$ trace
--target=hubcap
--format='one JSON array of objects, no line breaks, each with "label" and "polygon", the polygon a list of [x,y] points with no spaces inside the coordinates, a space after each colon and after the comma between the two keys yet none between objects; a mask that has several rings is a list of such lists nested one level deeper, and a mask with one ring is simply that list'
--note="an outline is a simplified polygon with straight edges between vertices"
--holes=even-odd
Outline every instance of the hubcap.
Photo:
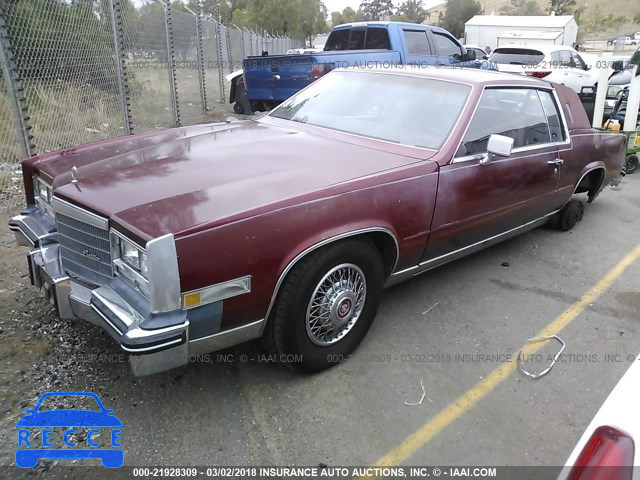
[{"label": "hubcap", "polygon": [[336,343],[352,329],[361,315],[366,296],[366,281],[362,270],[354,264],[342,264],[335,267],[325,274],[313,290],[307,310],[306,321],[306,329],[310,339],[317,345],[324,346]]}]

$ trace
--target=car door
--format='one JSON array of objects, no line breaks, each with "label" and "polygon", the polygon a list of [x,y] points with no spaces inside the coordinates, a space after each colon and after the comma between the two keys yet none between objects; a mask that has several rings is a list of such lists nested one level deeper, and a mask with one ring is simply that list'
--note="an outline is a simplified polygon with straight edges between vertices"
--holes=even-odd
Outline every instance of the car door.
[{"label": "car door", "polygon": [[576,68],[574,62],[573,53],[569,50],[559,50],[559,56],[562,74],[560,78],[560,83],[568,87],[577,92],[581,91],[583,71]]},{"label": "car door", "polygon": [[404,28],[402,30],[405,47],[406,57],[406,63],[414,65],[432,65],[436,63],[437,57],[435,56],[425,30]]},{"label": "car door", "polygon": [[[454,157],[441,168],[434,217],[428,245],[422,262],[427,262],[456,251],[461,251],[490,239],[500,236],[544,217],[558,208],[559,197],[558,192],[560,169],[556,142],[565,136],[563,129],[559,138],[556,130],[554,139],[549,128],[549,122],[537,89],[522,87],[493,87],[485,89],[472,119]],[[487,142],[492,133],[514,138],[514,147],[510,157],[492,157],[487,165],[480,161],[487,156]]]},{"label": "car door", "polygon": [[574,90],[579,93],[584,86],[593,86],[596,80],[592,76],[586,63],[582,58],[577,52],[571,52],[571,66],[576,84],[576,88]]},{"label": "car door", "polygon": [[454,65],[460,62],[463,57],[462,48],[451,36],[438,32],[431,32],[431,36],[434,46],[438,64],[443,65]]}]

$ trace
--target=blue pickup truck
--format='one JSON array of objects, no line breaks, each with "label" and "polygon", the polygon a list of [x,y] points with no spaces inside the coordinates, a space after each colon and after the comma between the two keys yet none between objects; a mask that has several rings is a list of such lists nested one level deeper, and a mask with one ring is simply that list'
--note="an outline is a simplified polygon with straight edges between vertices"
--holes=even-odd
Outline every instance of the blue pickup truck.
[{"label": "blue pickup truck", "polygon": [[234,112],[241,113],[269,110],[333,69],[350,67],[373,68],[387,65],[458,66],[473,68],[492,68],[487,62],[476,60],[475,52],[466,50],[449,31],[433,26],[399,22],[374,21],[339,25],[333,28],[322,52],[291,55],[251,56],[243,61],[243,72],[231,78],[231,89],[230,102],[235,103]]}]

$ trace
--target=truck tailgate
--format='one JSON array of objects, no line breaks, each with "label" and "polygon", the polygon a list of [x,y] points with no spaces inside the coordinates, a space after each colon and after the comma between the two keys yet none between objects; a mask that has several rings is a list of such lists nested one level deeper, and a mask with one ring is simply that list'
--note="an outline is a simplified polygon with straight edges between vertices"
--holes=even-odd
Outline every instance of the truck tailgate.
[{"label": "truck tailgate", "polygon": [[387,50],[354,50],[356,51],[324,52],[311,55],[287,55],[256,57],[249,57],[243,62],[244,72],[244,80],[249,101],[268,101],[281,102],[307,86],[322,75],[335,68],[372,68],[387,65],[391,66],[402,62],[399,52]]}]

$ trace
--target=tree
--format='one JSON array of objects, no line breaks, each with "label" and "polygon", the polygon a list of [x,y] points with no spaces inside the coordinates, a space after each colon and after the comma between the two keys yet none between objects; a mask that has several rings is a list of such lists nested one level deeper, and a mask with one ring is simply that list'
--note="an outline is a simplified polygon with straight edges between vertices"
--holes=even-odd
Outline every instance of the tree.
[{"label": "tree", "polygon": [[346,7],[341,12],[335,11],[331,13],[331,22],[333,26],[347,23],[351,23],[365,20],[364,19],[364,13],[360,9],[356,11],[350,7]]},{"label": "tree", "polygon": [[550,4],[548,8],[549,13],[553,12],[557,15],[571,15],[576,5],[576,0],[550,0]]},{"label": "tree", "polygon": [[243,2],[237,1],[228,3],[230,15],[230,23],[240,27],[253,28],[275,32],[302,39],[312,37],[327,30],[326,19],[326,8],[320,0],[244,0]]},{"label": "tree", "polygon": [[393,4],[392,0],[363,0],[360,7],[364,15],[364,20],[374,20],[372,21],[380,20],[387,15],[392,15],[393,11]]},{"label": "tree", "polygon": [[511,0],[510,4],[505,5],[500,8],[500,13],[506,15],[521,15],[525,16],[538,15],[543,15],[544,13],[542,9],[535,0]]},{"label": "tree", "polygon": [[482,13],[483,9],[481,4],[475,0],[448,0],[444,16],[442,18],[441,26],[450,32],[455,36],[459,38],[464,34],[464,24],[475,15]]},{"label": "tree", "polygon": [[304,8],[306,3],[310,8],[307,14],[301,15],[301,30],[304,35],[305,41],[310,45],[312,45],[313,39],[318,33],[322,33],[329,29],[326,22],[327,12],[326,6],[321,2],[316,2],[313,0],[303,0],[303,12],[307,11]]},{"label": "tree", "polygon": [[428,18],[430,17],[430,13],[424,9],[422,0],[407,0],[399,6],[396,13],[392,18],[394,21],[402,21],[421,24]]}]

